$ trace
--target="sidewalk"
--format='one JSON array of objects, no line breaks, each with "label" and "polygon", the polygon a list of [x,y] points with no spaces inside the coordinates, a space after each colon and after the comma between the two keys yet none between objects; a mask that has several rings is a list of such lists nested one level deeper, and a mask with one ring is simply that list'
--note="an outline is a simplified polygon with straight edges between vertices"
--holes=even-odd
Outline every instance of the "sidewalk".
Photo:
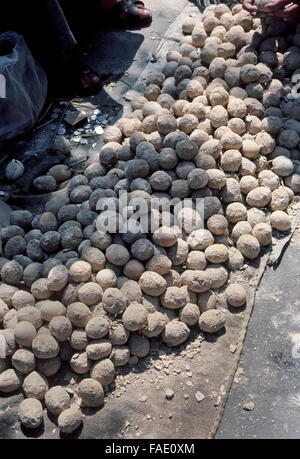
[{"label": "sidewalk", "polygon": [[[300,383],[299,379],[300,371],[300,308],[300,267],[299,263],[300,255],[300,229],[294,233],[293,239],[276,271],[269,269],[265,274],[258,290],[252,316],[250,320],[237,373],[227,401],[221,422],[215,438],[220,439],[264,439],[300,439]],[[254,403],[254,411],[245,411],[242,406],[250,401]]]}]

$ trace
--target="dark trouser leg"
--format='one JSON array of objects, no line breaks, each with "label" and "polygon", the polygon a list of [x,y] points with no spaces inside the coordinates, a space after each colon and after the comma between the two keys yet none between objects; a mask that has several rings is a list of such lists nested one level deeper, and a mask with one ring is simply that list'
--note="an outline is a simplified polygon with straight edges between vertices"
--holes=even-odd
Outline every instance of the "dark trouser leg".
[{"label": "dark trouser leg", "polygon": [[13,30],[23,35],[31,51],[43,65],[54,59],[59,53],[70,53],[76,48],[77,44],[76,40],[66,19],[58,0],[43,0],[41,1],[28,0],[20,2],[12,2],[12,5],[8,5],[1,7],[0,24],[0,33],[9,30]]},{"label": "dark trouser leg", "polygon": [[70,52],[76,47],[77,43],[75,38],[72,32],[69,24],[65,16],[60,4],[58,0],[46,0],[45,3],[45,8],[51,34],[55,38],[58,48],[65,52]]}]

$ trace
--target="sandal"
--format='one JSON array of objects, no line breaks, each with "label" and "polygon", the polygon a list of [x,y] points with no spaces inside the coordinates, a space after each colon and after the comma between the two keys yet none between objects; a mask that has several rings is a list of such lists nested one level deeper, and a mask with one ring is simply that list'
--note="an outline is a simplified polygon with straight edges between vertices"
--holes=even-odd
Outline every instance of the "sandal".
[{"label": "sandal", "polygon": [[77,68],[73,65],[65,69],[62,79],[56,74],[49,76],[49,92],[51,96],[60,97],[73,97],[78,96],[82,97],[95,95],[99,92],[102,86],[103,82],[102,78],[93,70],[88,65],[80,65],[79,63]]},{"label": "sandal", "polygon": [[101,8],[100,5],[101,12],[105,17],[106,22],[109,21],[112,26],[116,26],[116,23],[119,27],[128,29],[133,28],[137,28],[146,27],[150,25],[152,21],[152,16],[150,10],[146,8],[143,2],[139,0],[120,0],[113,9],[106,10]]},{"label": "sandal", "polygon": [[101,78],[98,74],[98,73],[91,69],[89,66],[85,65],[81,65],[79,69],[79,75],[80,83],[79,87],[77,91],[80,96],[88,95],[92,95],[98,93],[100,90],[102,86],[102,82]]}]

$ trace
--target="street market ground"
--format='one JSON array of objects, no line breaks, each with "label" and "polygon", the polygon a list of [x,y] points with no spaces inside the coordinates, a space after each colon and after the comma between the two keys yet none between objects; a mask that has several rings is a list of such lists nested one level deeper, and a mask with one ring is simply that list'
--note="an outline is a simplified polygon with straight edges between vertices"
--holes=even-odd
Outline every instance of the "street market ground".
[{"label": "street market ground", "polygon": [[[250,264],[240,278],[248,292],[248,303],[245,309],[234,314],[228,312],[226,333],[221,333],[209,340],[204,340],[201,333],[193,332],[189,341],[177,349],[171,351],[157,342],[153,341],[150,355],[133,368],[126,368],[120,371],[115,386],[108,395],[104,408],[97,413],[86,409],[84,427],[75,435],[81,438],[211,438],[215,433],[225,405],[225,410],[215,438],[299,438],[300,395],[297,345],[299,322],[298,312],[300,231],[296,231],[291,244],[284,256],[277,272],[270,269],[265,273],[256,294],[253,314],[250,320],[240,362],[238,361],[253,303],[256,288],[265,269],[268,253],[264,255],[259,262]],[[157,0],[147,0],[147,6],[153,11],[153,26],[143,30],[129,31],[101,30],[89,50],[89,61],[95,69],[108,75],[107,83],[100,94],[87,100],[94,105],[99,106],[111,125],[126,111],[126,93],[133,87],[138,88],[137,81],[147,65],[157,60],[156,52],[162,44],[162,37],[171,46],[176,44],[176,31],[181,17],[198,10],[188,0],[164,0],[163,5]],[[10,147],[16,157],[23,158],[27,154],[27,165],[32,164],[46,169],[44,161],[55,161],[55,157],[45,158],[44,153],[49,147],[58,124],[55,120]],[[22,395],[0,399],[0,438],[23,438],[29,436],[28,432],[20,431],[17,414],[17,405]],[[101,144],[101,136],[74,146],[69,161],[77,171]],[[48,417],[44,427],[34,435],[40,438],[59,438],[59,431]],[[58,382],[71,388],[72,376],[67,370],[58,377]],[[32,177],[27,174],[22,183],[22,191],[29,191]],[[38,209],[38,201],[24,199],[24,205]],[[165,394],[166,387],[174,390],[174,398],[166,401]],[[243,411],[243,404],[254,402],[254,411]],[[3,161],[0,173],[0,180],[6,165]],[[4,208],[3,225],[6,217]]]}]

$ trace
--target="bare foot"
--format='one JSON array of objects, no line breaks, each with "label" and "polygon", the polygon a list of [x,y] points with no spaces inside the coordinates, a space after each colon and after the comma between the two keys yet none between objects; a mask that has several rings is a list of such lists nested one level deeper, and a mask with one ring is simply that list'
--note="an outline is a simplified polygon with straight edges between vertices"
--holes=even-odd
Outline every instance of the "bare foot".
[{"label": "bare foot", "polygon": [[100,0],[97,7],[101,10],[105,10],[108,11],[112,18],[112,22],[115,18],[115,23],[125,27],[141,27],[149,25],[151,23],[152,19],[151,11],[145,7],[144,3],[140,0]]},{"label": "bare foot", "polygon": [[87,66],[82,67],[82,75],[80,79],[81,89],[86,90],[90,90],[98,88],[101,81],[101,80],[98,74]]}]

